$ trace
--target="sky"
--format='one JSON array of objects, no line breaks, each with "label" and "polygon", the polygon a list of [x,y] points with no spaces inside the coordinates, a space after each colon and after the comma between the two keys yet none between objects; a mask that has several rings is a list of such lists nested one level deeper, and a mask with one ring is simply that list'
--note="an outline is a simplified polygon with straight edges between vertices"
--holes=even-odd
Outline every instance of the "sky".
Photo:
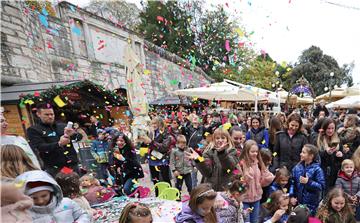
[{"label": "sky", "polygon": [[[335,58],[338,62],[340,67],[344,64],[348,64],[354,62],[355,65],[352,76],[355,84],[360,82],[360,0],[207,0],[206,3],[209,9],[212,5],[223,4],[229,13],[242,19],[238,22],[245,28],[248,33],[253,32],[251,40],[258,51],[262,50],[266,52],[274,59],[280,63],[284,61],[291,63],[296,62],[303,50],[308,49],[312,44],[321,48],[324,53]],[[66,0],[76,5],[83,7],[89,4],[90,0]],[[126,0],[136,4],[140,9],[140,0]]]}]

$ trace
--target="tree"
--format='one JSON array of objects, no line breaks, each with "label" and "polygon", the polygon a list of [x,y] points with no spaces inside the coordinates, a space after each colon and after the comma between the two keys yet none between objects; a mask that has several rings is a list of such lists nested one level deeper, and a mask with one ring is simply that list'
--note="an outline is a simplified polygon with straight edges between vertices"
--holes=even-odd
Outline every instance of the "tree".
[{"label": "tree", "polygon": [[141,23],[137,26],[137,30],[143,34],[145,39],[183,58],[187,58],[190,52],[195,48],[194,41],[194,35],[190,28],[191,17],[187,15],[184,9],[180,9],[178,1],[167,1],[165,4],[161,1],[148,1],[144,11],[140,13]]},{"label": "tree", "polygon": [[[303,75],[307,79],[314,90],[316,96],[320,95],[326,92],[326,88],[334,88],[335,85],[339,86],[343,84],[346,84],[351,87],[352,81],[351,73],[353,65],[344,65],[340,68],[336,60],[332,57],[323,53],[323,52],[320,48],[315,46],[311,46],[311,47],[303,51],[301,57],[300,55],[299,60],[295,65],[287,81],[290,85],[294,85],[296,81]],[[329,76],[333,72],[333,77]]]},{"label": "tree", "polygon": [[116,24],[120,26],[124,26],[132,30],[135,30],[136,26],[141,22],[139,17],[140,11],[134,3],[129,3],[125,1],[107,1],[91,0],[90,4],[85,7],[86,10],[104,18],[108,19]]}]

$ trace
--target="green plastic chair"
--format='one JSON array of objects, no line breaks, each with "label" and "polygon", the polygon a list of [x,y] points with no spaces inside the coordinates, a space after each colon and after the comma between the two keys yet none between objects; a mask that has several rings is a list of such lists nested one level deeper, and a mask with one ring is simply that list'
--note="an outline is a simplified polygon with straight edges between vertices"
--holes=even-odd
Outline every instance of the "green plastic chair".
[{"label": "green plastic chair", "polygon": [[160,194],[158,198],[168,200],[175,201],[180,200],[180,193],[178,189],[174,188],[168,188],[166,189]]},{"label": "green plastic chair", "polygon": [[167,182],[159,182],[155,184],[153,190],[157,189],[158,191],[158,196],[161,195],[164,190],[168,188],[171,188],[171,185]]}]

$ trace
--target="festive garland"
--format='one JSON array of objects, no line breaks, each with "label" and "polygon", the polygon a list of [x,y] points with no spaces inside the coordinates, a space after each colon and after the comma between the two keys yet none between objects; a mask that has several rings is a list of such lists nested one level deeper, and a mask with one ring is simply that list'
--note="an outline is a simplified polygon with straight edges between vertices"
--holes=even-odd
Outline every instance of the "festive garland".
[{"label": "festive garland", "polygon": [[50,88],[42,92],[35,91],[34,93],[25,95],[20,95],[20,102],[19,106],[24,108],[26,104],[32,105],[36,105],[38,103],[42,103],[46,102],[52,104],[56,104],[60,107],[56,99],[60,100],[62,102],[66,105],[69,100],[66,96],[64,97],[60,95],[65,91],[71,91],[78,92],[81,90],[88,90],[89,94],[95,96],[99,92],[102,98],[103,96],[104,104],[96,104],[96,107],[103,107],[112,105],[117,106],[127,105],[127,101],[125,97],[121,95],[117,94],[117,91],[111,91],[106,89],[102,86],[96,84],[88,80],[76,82],[68,85],[62,86],[58,86],[54,85]]}]

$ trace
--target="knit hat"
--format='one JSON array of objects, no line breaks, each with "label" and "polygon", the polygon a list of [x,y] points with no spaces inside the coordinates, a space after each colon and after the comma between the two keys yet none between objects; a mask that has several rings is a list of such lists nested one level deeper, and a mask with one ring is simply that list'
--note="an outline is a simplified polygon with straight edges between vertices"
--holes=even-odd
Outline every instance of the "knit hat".
[{"label": "knit hat", "polygon": [[39,181],[35,182],[29,182],[26,187],[25,194],[26,195],[30,195],[40,191],[46,190],[52,192],[54,192],[54,188],[53,187],[50,183]]}]

